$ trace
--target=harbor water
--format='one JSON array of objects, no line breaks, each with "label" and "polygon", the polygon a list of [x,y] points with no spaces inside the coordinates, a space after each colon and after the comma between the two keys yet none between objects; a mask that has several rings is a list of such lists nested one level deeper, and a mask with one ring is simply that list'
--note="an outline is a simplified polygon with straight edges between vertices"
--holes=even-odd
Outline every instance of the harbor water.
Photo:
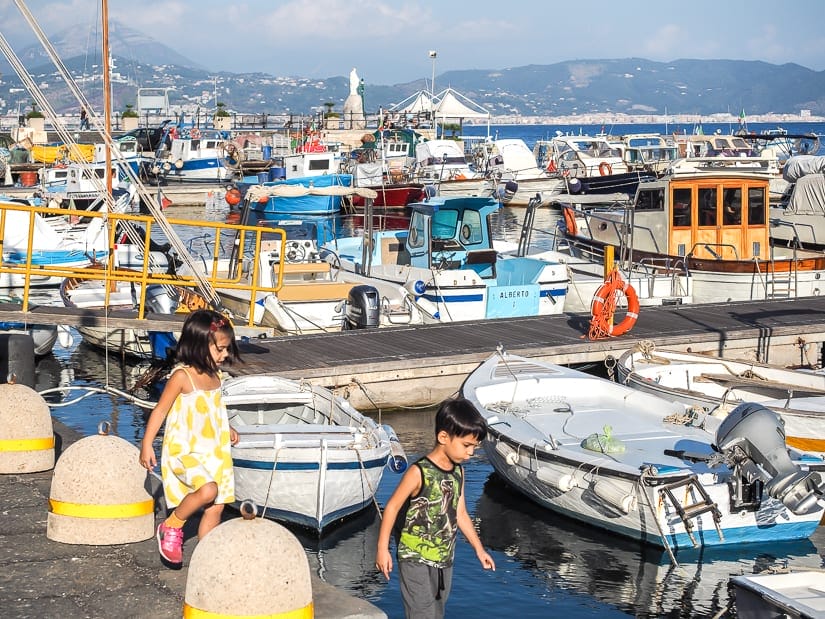
[{"label": "harbor water", "polygon": [[[825,554],[825,535],[820,527],[811,539],[787,544],[741,545],[729,549],[680,553],[678,567],[672,565],[666,553],[572,521],[541,508],[516,493],[495,475],[481,449],[466,465],[466,496],[468,509],[486,548],[490,551],[497,565],[496,572],[484,571],[467,543],[458,542],[453,587],[447,607],[448,616],[589,617],[713,617],[731,604],[728,577],[786,566],[822,568]],[[396,569],[388,582],[373,567],[380,517],[377,509],[372,507],[320,535],[292,528],[306,548],[312,569],[325,581],[373,603],[393,618],[403,616]],[[37,368],[37,388],[110,386],[129,393],[147,367],[89,348],[74,331],[74,341],[69,348],[55,347],[54,353],[39,361]],[[137,445],[143,436],[146,410],[124,397],[76,390],[48,395],[54,417],[85,435],[95,434],[101,421],[111,422],[111,432]],[[411,461],[425,454],[432,447],[434,408],[411,410],[400,408],[371,415],[394,427]],[[227,206],[217,200],[204,207],[172,207],[166,214],[175,218],[223,220]],[[493,223],[496,238],[517,241],[523,209],[504,208]],[[529,142],[552,134],[554,127],[499,127],[499,137],[522,137]],[[401,477],[387,470],[377,492],[377,504],[384,505]],[[351,233],[358,233],[359,220],[346,216],[335,225]],[[825,127],[787,126],[788,131],[824,133]],[[136,392],[143,399],[155,401],[160,393],[156,390]],[[553,228],[555,214],[545,212],[545,228]],[[50,293],[36,301],[48,303]],[[648,130],[636,125],[633,132]]]}]

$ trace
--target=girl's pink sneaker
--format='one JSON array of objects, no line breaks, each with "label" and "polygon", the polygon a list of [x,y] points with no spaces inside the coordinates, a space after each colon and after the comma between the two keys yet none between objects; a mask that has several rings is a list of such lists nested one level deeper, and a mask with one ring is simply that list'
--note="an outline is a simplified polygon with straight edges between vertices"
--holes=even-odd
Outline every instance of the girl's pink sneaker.
[{"label": "girl's pink sneaker", "polygon": [[182,564],[182,554],[183,532],[181,528],[168,527],[162,521],[158,526],[156,535],[161,556],[167,561],[174,564]]}]

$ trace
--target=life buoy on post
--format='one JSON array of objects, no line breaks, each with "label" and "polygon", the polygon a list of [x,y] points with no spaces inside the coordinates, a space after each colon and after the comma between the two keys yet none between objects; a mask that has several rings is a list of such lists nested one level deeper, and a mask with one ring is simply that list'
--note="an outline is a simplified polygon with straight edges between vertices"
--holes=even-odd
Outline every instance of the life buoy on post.
[{"label": "life buoy on post", "polygon": [[610,163],[604,161],[599,164],[599,172],[601,176],[612,175],[612,167]]},{"label": "life buoy on post", "polygon": [[[640,306],[636,290],[623,278],[615,268],[607,277],[604,284],[598,289],[591,303],[591,319],[588,339],[594,340],[606,337],[623,335],[632,329],[638,318]],[[623,294],[627,300],[627,311],[623,320],[617,324],[612,323],[616,307],[617,293]]]},{"label": "life buoy on post", "polygon": [[572,207],[562,206],[563,215],[566,229],[568,234],[572,236],[577,235],[577,225],[575,220],[575,216]]}]

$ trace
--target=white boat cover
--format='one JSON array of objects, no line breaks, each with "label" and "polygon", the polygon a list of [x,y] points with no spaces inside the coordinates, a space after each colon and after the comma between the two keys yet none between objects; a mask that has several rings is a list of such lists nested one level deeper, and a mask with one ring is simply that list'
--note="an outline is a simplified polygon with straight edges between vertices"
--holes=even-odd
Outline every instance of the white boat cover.
[{"label": "white boat cover", "polygon": [[799,155],[788,159],[783,168],[783,177],[788,183],[793,183],[808,174],[825,173],[825,156],[805,155]]},{"label": "white boat cover", "polygon": [[[792,193],[785,210],[790,213],[807,214],[815,214],[822,215],[825,211],[825,175],[821,174],[810,174],[800,178],[795,182]],[[817,157],[820,159],[825,160],[825,157]]]}]

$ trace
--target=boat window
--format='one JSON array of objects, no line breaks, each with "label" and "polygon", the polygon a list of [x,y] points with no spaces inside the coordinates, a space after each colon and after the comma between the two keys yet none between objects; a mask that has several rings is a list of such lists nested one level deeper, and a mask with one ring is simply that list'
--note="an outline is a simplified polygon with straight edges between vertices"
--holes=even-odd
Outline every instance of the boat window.
[{"label": "boat window", "polygon": [[664,207],[664,191],[661,187],[657,189],[645,190],[639,191],[636,202],[635,209],[637,211],[661,211]]},{"label": "boat window", "polygon": [[434,240],[439,239],[450,239],[455,238],[458,219],[458,211],[450,209],[435,211],[432,221],[432,236]]},{"label": "boat window", "polygon": [[752,187],[748,189],[748,225],[764,225],[766,222],[766,206],[765,193],[764,189]]},{"label": "boat window", "polygon": [[476,211],[465,211],[463,217],[460,238],[461,243],[466,246],[480,243],[483,239],[480,213]]},{"label": "boat window", "polygon": [[717,190],[714,186],[713,188],[698,188],[699,219],[698,226],[717,226]]},{"label": "boat window", "polygon": [[691,196],[691,188],[678,188],[673,191],[672,209],[673,227],[690,227],[692,223]]},{"label": "boat window", "polygon": [[426,238],[425,219],[421,213],[413,213],[410,224],[408,239],[408,244],[410,248],[419,248],[423,246]]},{"label": "boat window", "polygon": [[723,226],[737,226],[741,225],[742,215],[742,192],[741,188],[726,188],[723,193]]},{"label": "boat window", "polygon": [[308,170],[312,171],[325,170],[329,170],[331,161],[328,159],[315,159],[309,161]]}]

